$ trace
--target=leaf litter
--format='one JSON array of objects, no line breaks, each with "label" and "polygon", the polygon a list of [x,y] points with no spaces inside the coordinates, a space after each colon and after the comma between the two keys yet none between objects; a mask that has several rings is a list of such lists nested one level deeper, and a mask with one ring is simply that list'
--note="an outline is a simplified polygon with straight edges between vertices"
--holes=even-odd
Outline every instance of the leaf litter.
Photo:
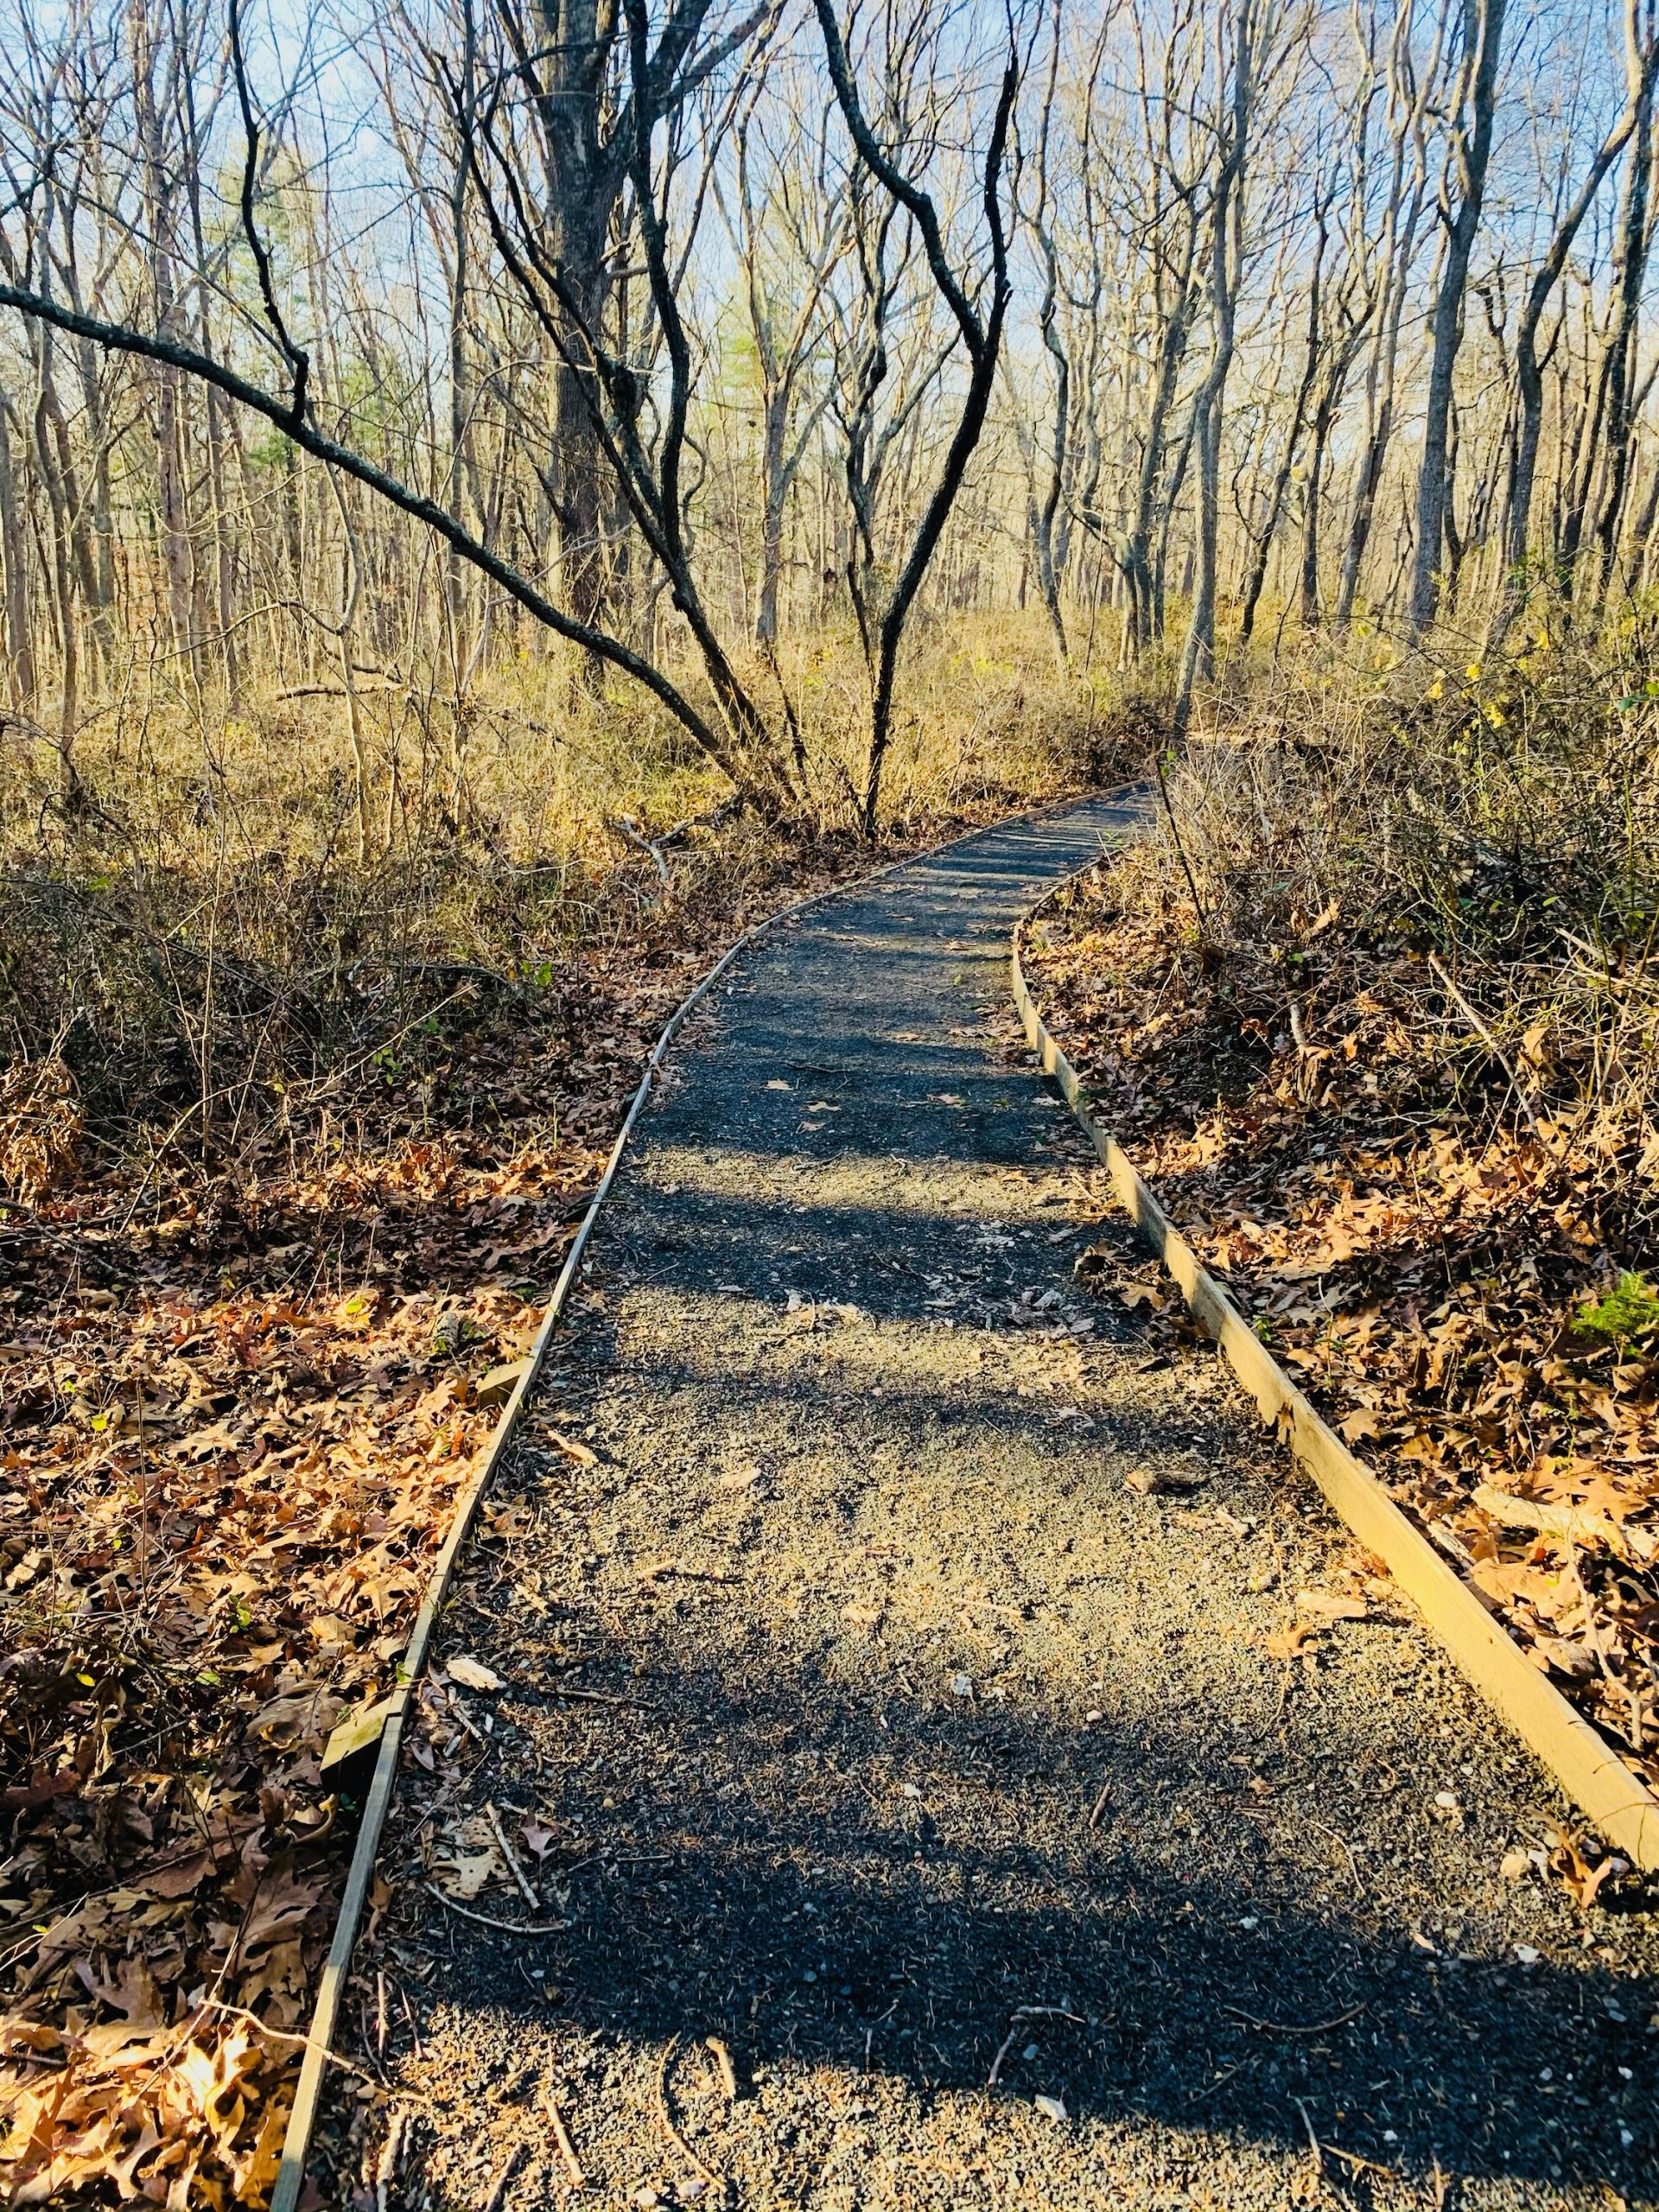
[{"label": "leaf litter", "polygon": [[[1659,1787],[1659,1304],[1641,1273],[1659,1191],[1659,1147],[1641,1116],[1584,1112],[1575,1041],[1540,1019],[1499,1058],[1410,932],[1344,921],[1337,912],[1255,914],[1258,935],[1206,936],[1156,848],[1139,847],[1102,863],[1046,907],[1028,934],[1026,963],[1046,1020],[1097,1104],[1183,1230],[1256,1328],[1529,1654],[1647,1782]],[[1103,1246],[1078,1264],[1082,1281],[1147,1317],[1155,1340],[1185,1326],[1160,1287],[1122,1273]],[[1300,1605],[1275,1647],[1292,1656],[1322,1625]],[[1586,1903],[1601,1888],[1558,1851],[1556,1871]],[[1488,997],[1514,984],[1494,967]]]}]

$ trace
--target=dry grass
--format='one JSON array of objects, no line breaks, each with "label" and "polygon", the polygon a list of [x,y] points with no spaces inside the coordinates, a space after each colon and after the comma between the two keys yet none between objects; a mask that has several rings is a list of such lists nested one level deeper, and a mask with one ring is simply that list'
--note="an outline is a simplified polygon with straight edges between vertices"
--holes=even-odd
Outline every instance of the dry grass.
[{"label": "dry grass", "polygon": [[[81,738],[78,804],[62,804],[52,750],[14,752],[0,783],[0,1062],[61,1060],[73,1074],[89,1143],[226,1160],[271,1122],[351,1110],[380,1066],[416,1063],[457,1003],[492,995],[515,1021],[542,1020],[575,960],[682,932],[690,913],[721,906],[734,918],[791,874],[800,849],[744,820],[718,820],[725,787],[671,724],[621,697],[573,704],[568,667],[548,659],[495,669],[478,688],[462,729],[444,701],[364,684],[355,749],[347,703],[340,695],[251,696],[233,713],[188,711],[181,700],[118,701]],[[890,760],[887,805],[893,837],[907,842],[1041,798],[1101,772],[1116,730],[1101,690],[1058,674],[1036,624],[974,622],[920,649]],[[826,638],[791,647],[781,664],[801,730],[819,857],[850,861],[864,676],[848,639]],[[651,842],[709,817],[653,855]],[[777,682],[759,668],[749,672],[763,696]]]}]

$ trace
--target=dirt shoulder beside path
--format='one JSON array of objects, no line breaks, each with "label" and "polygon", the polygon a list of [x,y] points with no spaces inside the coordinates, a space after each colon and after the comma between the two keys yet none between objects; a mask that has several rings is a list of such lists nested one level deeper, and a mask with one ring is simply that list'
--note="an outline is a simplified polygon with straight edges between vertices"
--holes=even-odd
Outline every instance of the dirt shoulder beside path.
[{"label": "dirt shoulder beside path", "polygon": [[1073,1273],[1089,1245],[1138,1264],[1077,1128],[1014,1041],[1005,955],[1014,916],[1118,825],[1098,804],[993,832],[841,898],[756,947],[678,1050],[598,1236],[584,1294],[447,1624],[348,2011],[350,2075],[335,2073],[321,2201],[452,2208],[561,2202],[578,2165],[596,2202],[883,2207],[1391,2204],[1585,2208],[1649,2202],[1654,1936],[1635,1916],[1581,1918],[1523,1858],[1565,1809],[1253,1424],[1210,1351],[1156,1345]]}]

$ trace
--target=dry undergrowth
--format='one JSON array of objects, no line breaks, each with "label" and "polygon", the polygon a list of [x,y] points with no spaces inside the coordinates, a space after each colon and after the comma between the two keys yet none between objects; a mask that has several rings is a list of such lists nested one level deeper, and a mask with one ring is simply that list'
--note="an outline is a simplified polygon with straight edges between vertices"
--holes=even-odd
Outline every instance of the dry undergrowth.
[{"label": "dry undergrowth", "polygon": [[1171,831],[1098,868],[1032,931],[1033,988],[1103,1114],[1258,1328],[1520,1639],[1638,1773],[1659,1784],[1659,1300],[1647,1284],[1659,1208],[1658,976],[1650,966],[1659,905],[1659,723],[1642,687],[1537,657],[1498,676],[1441,679],[1410,709],[1338,671],[1326,693],[1285,698],[1278,719],[1201,747],[1172,783],[1179,843]]},{"label": "dry undergrowth", "polygon": [[[232,732],[212,805],[199,806],[188,746],[159,755],[152,724],[129,758],[117,733],[86,812],[37,844],[40,792],[12,789],[13,849],[0,878],[0,1017],[10,1063],[0,1075],[0,1394],[6,1432],[0,1462],[0,1904],[4,2071],[0,2188],[6,2200],[259,2203],[269,2192],[351,1824],[321,1758],[335,1722],[385,1694],[457,1493],[499,1416],[490,1372],[522,1355],[657,1030],[697,971],[750,919],[864,861],[849,836],[782,841],[740,819],[662,835],[716,799],[683,765],[641,770],[639,732],[586,728],[581,776],[563,753],[514,756],[471,788],[467,827],[403,812],[389,844],[355,857],[350,785],[322,766],[340,731],[324,722],[308,753],[280,702],[263,733]],[[942,836],[1078,779],[1080,704],[979,656],[981,711],[955,755],[899,754],[909,837]],[[995,729],[1024,717],[1012,781],[993,773]]]}]

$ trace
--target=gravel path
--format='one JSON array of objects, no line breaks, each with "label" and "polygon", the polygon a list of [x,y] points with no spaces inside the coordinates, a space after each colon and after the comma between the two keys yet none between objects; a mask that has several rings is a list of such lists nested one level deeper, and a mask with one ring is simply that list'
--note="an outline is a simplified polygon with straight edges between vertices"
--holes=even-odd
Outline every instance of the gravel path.
[{"label": "gravel path", "polygon": [[[1073,1272],[1098,1240],[1107,1270],[1152,1281],[1068,1114],[1033,1071],[1007,1008],[1006,948],[1014,917],[1122,819],[1099,802],[985,835],[847,894],[762,941],[682,1040],[596,1239],[591,1271],[506,1491],[451,1614],[442,1650],[480,1658],[506,1680],[499,1694],[435,1692],[384,1861],[396,1890],[360,1961],[364,2034],[391,2097],[347,2082],[328,2124],[345,2195],[372,2175],[393,2115],[386,2202],[474,2208],[562,2202],[569,2179],[546,2106],[554,2100],[595,2204],[860,2207],[1630,2206],[1653,2202],[1656,2025],[1652,1916],[1578,1911],[1522,1860],[1566,1810],[1251,1421],[1211,1351],[1160,1346]],[[491,1851],[486,1800],[537,1890],[545,1937],[506,1936],[440,1906],[422,1885]],[[1285,1656],[1294,1600],[1311,1589],[1365,1609]],[[503,1920],[531,1916],[505,1877],[469,1907]]]}]

